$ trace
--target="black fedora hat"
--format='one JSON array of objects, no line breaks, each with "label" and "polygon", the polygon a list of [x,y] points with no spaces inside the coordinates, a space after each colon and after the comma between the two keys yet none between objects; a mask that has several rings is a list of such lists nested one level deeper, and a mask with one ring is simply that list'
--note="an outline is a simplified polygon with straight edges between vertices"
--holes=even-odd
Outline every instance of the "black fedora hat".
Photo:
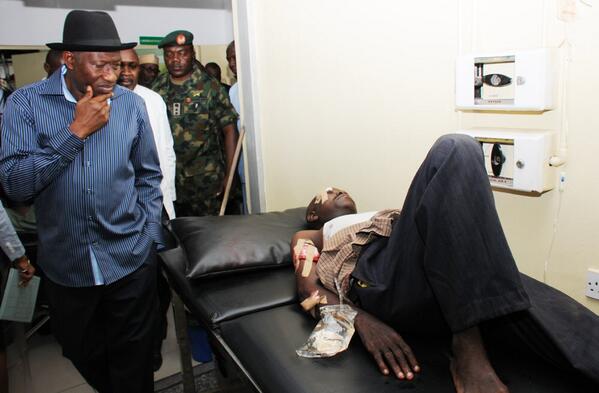
[{"label": "black fedora hat", "polygon": [[45,44],[51,49],[71,51],[86,51],[107,52],[133,48],[138,44],[134,42],[122,44],[119,37],[117,30],[110,15],[104,12],[95,11],[72,10],[66,17],[63,32],[63,43],[51,43]]}]

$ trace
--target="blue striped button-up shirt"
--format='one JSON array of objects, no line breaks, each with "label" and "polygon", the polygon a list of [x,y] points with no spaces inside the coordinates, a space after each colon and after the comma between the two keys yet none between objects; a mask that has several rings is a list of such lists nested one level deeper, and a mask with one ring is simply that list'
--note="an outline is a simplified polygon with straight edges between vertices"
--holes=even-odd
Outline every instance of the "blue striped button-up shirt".
[{"label": "blue striped button-up shirt", "polygon": [[0,157],[0,179],[7,195],[13,200],[24,201],[34,198],[38,225],[38,262],[48,277],[58,284],[74,287],[91,286],[95,284],[91,258],[93,254],[105,283],[110,284],[136,270],[146,259],[154,243],[163,243],[160,223],[162,204],[160,189],[161,174],[152,132],[143,100],[132,92],[119,86],[115,87],[110,109],[110,117],[107,124],[84,140],[77,137],[68,129],[73,120],[76,104],[68,101],[62,91],[60,72],[56,72],[48,79],[17,90],[9,97],[2,125],[2,147]]}]

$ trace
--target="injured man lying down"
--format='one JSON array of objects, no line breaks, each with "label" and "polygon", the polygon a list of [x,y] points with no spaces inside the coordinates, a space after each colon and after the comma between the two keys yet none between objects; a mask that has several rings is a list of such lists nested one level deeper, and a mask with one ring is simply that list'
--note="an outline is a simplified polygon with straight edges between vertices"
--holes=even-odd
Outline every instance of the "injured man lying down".
[{"label": "injured man lying down", "polygon": [[484,165],[481,147],[473,138],[462,135],[447,135],[440,138],[433,146],[413,179],[402,209],[357,214],[356,204],[346,192],[335,188],[326,189],[311,201],[306,212],[306,220],[312,229],[296,232],[291,243],[299,296],[306,311],[319,318],[319,310],[323,303],[338,304],[340,295],[357,313],[354,322],[355,330],[383,374],[393,373],[398,379],[414,379],[420,370],[418,358],[401,335],[420,334],[448,337],[452,354],[450,369],[457,392],[478,393],[508,392],[507,388],[496,374],[486,354],[485,345],[492,340],[505,340],[532,351],[564,370],[576,369],[599,384],[599,317],[567,296],[518,272],[500,223]]}]

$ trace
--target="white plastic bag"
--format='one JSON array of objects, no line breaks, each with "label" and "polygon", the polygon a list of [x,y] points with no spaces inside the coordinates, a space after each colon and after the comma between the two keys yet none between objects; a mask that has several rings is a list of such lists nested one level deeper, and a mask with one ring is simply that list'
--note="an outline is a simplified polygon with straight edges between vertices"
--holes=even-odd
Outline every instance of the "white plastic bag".
[{"label": "white plastic bag", "polygon": [[313,358],[319,358],[330,357],[347,349],[354,333],[354,319],[357,313],[351,306],[344,304],[324,306],[320,308],[321,319],[318,323],[305,344],[295,351],[300,357]]}]

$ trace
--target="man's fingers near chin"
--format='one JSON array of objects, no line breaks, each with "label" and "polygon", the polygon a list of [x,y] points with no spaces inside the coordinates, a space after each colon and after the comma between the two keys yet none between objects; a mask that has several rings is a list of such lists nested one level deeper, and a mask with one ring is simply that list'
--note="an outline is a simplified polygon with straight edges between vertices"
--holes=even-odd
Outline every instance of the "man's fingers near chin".
[{"label": "man's fingers near chin", "polygon": [[107,94],[103,94],[93,97],[92,100],[98,102],[105,102],[110,98],[112,97],[113,93],[109,93]]},{"label": "man's fingers near chin", "polygon": [[88,85],[86,88],[86,92],[82,98],[84,100],[88,100],[92,98],[93,96],[93,91],[92,87]]}]

